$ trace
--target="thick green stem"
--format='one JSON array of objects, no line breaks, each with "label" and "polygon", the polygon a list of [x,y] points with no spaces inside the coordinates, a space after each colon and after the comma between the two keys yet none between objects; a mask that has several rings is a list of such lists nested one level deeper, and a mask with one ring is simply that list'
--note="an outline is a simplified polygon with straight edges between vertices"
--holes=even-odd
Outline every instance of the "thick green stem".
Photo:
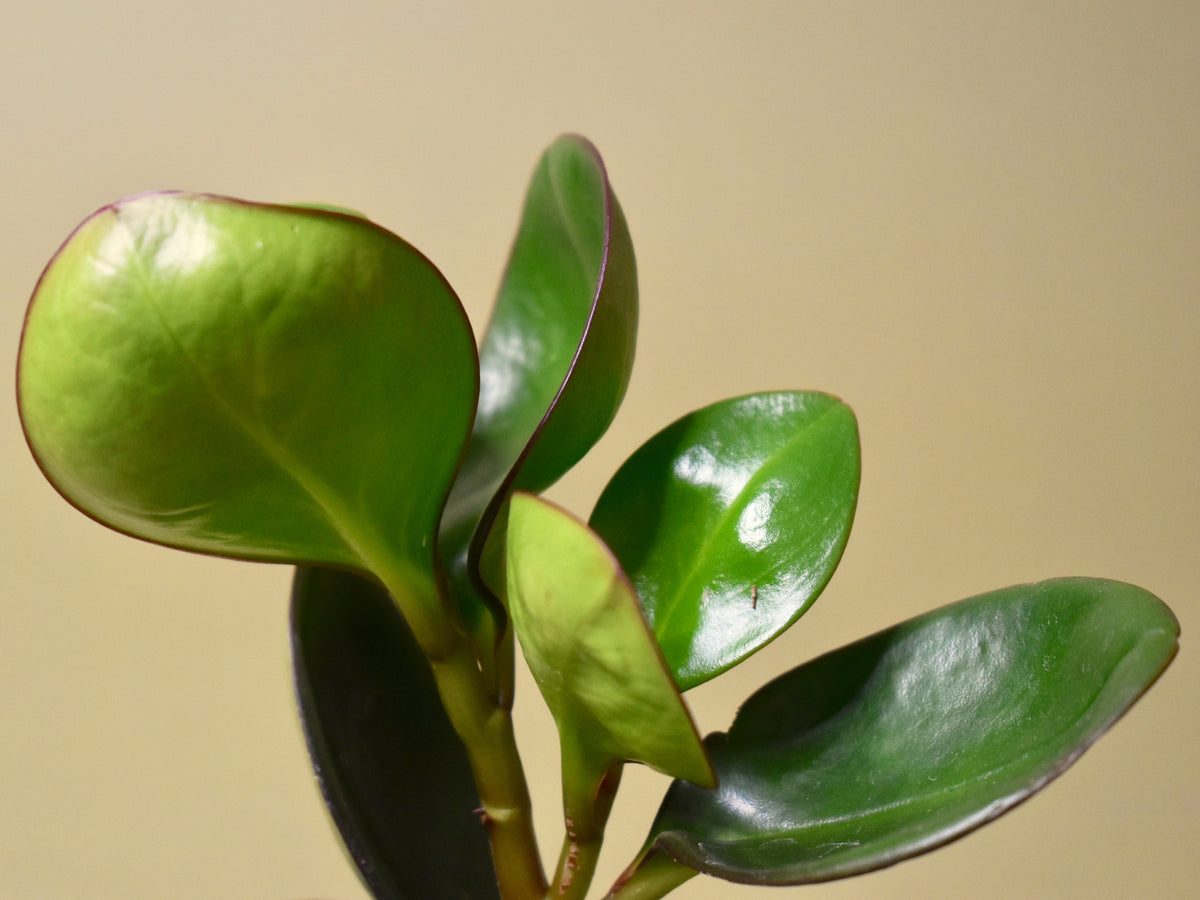
[{"label": "thick green stem", "polygon": [[545,895],[547,884],[533,830],[531,804],[527,783],[516,745],[510,709],[501,703],[481,670],[472,644],[453,611],[434,600],[414,596],[403,579],[385,579],[385,583],[429,661],[441,700],[452,726],[464,744],[481,802],[479,813],[488,831],[499,889],[503,900],[527,900]]},{"label": "thick green stem", "polygon": [[639,858],[621,876],[605,896],[605,900],[658,900],[696,875],[696,871],[676,862],[660,851],[653,850]]},{"label": "thick green stem", "polygon": [[485,685],[469,643],[464,638],[449,656],[431,662],[444,706],[452,723],[465,745],[481,800],[480,814],[488,830],[501,896],[509,900],[525,900],[545,895],[546,883],[533,831],[530,796],[517,750],[510,711],[496,704]]}]

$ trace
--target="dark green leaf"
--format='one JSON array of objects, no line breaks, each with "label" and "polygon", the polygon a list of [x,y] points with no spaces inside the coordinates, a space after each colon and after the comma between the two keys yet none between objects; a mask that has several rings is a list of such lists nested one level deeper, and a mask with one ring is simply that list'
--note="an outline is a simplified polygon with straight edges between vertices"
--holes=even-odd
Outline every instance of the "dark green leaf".
[{"label": "dark green leaf", "polygon": [[624,395],[633,362],[637,317],[636,269],[628,229],[596,149],[581,138],[566,135],[544,153],[527,192],[521,223],[480,353],[481,378],[479,407],[463,468],[450,497],[444,521],[441,550],[459,588],[473,594],[467,562],[468,547],[474,537],[471,568],[476,570],[490,526],[513,488],[538,492],[549,486],[577,462],[607,429]]},{"label": "dark green leaf", "polygon": [[694,724],[641,613],[633,591],[610,552],[587,526],[548,502],[520,492],[512,497],[508,527],[508,593],[513,624],[527,661],[559,729],[564,758],[564,782],[575,776],[594,781],[586,787],[593,793],[605,773],[613,764],[630,760],[642,762],[668,774],[711,785],[713,777]]},{"label": "dark green leaf", "polygon": [[751,395],[714,404],[678,420],[642,446],[613,477],[597,503],[589,523],[611,547],[632,579],[664,654],[683,690],[697,685],[744,659],[786,629],[808,608],[830,579],[847,541],[856,505],[860,467],[857,427],[851,410],[833,397],[819,393],[777,392]]},{"label": "dark green leaf", "polygon": [[793,884],[828,880],[879,868],[945,844],[1010,809],[1061,773],[1132,705],[1166,667],[1177,650],[1178,622],[1162,602],[1138,587],[1103,580],[1072,578],[1004,589],[937,610],[819,658],[770,683],[746,701],[729,732],[705,739],[721,782],[714,792],[678,781],[671,785],[647,845],[700,872],[746,883]]},{"label": "dark green leaf", "polygon": [[486,832],[475,810],[479,802],[465,752],[444,711],[426,660],[387,593],[360,577],[330,569],[302,568],[297,571],[292,600],[291,627],[296,690],[307,742],[325,801],[363,880],[378,900],[450,900],[499,898]]},{"label": "dark green leaf", "polygon": [[42,470],[69,501],[105,524],[148,540],[208,553],[280,561],[320,562],[372,571],[430,618],[439,615],[433,571],[435,528],[465,441],[475,400],[477,377],[472,335],[458,300],[436,269],[409,244],[360,217],[320,210],[258,205],[204,195],[152,194],[124,200],[97,212],[77,229],[42,275],[25,324],[19,374],[19,398],[25,429]]}]

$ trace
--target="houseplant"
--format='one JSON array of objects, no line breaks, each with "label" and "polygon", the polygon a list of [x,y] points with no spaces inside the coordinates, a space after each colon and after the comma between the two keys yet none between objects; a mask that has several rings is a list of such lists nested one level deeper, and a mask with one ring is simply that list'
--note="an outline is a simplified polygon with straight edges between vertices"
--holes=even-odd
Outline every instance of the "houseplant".
[{"label": "houseplant", "polygon": [[[330,810],[365,881],[376,897],[584,897],[624,762],[641,762],[675,777],[643,848],[608,896],[656,898],[699,872],[753,884],[798,884],[866,872],[940,845],[1001,814],[1057,776],[1147,689],[1175,655],[1179,624],[1147,591],[1107,580],[1070,578],[1004,589],[934,611],[788,671],[749,698],[730,729],[701,741],[680,694],[734,666],[796,622],[829,581],[849,534],[859,487],[858,431],[852,411],[833,396],[774,390],[720,401],[677,420],[646,443],[615,473],[586,523],[536,496],[581,458],[612,421],[630,378],[637,321],[636,269],[628,229],[597,152],[583,139],[565,136],[548,148],[534,175],[493,316],[478,349],[465,315],[443,276],[414,248],[355,212],[329,207],[280,207],[194,194],[150,193],[105,206],[76,229],[42,274],[26,320],[17,379],[28,442],[47,477],[79,510],[120,531],[169,546],[239,558],[298,564],[291,611],[297,694],[310,751]],[[549,879],[541,867],[510,716],[517,640],[560,730],[565,842]]]}]

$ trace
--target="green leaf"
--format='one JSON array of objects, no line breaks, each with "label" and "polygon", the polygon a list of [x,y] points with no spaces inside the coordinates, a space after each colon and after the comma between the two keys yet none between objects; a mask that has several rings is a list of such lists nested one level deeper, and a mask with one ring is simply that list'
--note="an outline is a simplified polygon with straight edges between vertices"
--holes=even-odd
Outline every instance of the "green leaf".
[{"label": "green leaf", "polygon": [[1177,650],[1178,623],[1166,605],[1139,587],[1096,579],[1070,578],[1008,588],[944,607],[816,659],[771,682],[745,702],[729,732],[705,739],[720,780],[720,789],[709,792],[678,780],[671,786],[652,829],[646,850],[662,852],[687,867],[734,881],[764,884],[799,884],[849,876],[888,865],[943,845],[1005,812],[1059,775],[1130,707],[1167,666]]},{"label": "green leaf", "polygon": [[564,757],[564,781],[574,775],[596,783],[612,765],[628,760],[642,762],[662,772],[702,784],[713,784],[712,772],[690,716],[641,613],[631,587],[608,549],[583,523],[545,501],[523,492],[512,497],[508,523],[507,564],[508,594],[514,627],[531,671],[559,728]]},{"label": "green leaf", "polygon": [[[636,267],[627,226],[596,149],[580,137],[564,136],[544,153],[529,187],[518,232],[480,353],[481,379],[479,408],[461,473],[454,485],[443,522],[442,553],[461,590],[474,595],[482,585],[476,581],[484,542],[499,511],[514,488],[538,492],[549,486],[583,457],[609,426],[625,393],[633,362],[637,317]],[[468,571],[468,546],[475,540]]]},{"label": "green leaf", "polygon": [[70,502],[110,527],[159,543],[226,556],[281,561],[320,562],[369,571],[429,604],[435,603],[433,548],[436,525],[468,432],[478,384],[473,339],[459,302],[438,271],[408,243],[360,217],[322,210],[259,205],[210,196],[168,193],[137,196],[103,208],[83,223],[54,257],[36,289],[25,327],[19,370],[19,401],[26,434],[43,471]]},{"label": "green leaf", "polygon": [[299,568],[292,594],[291,631],[296,690],[305,736],[322,792],[345,845],[376,900],[460,900],[464,895],[483,900],[499,896],[486,832],[476,812],[479,801],[466,754],[442,707],[428,663],[387,593],[372,583],[352,574],[329,569]]},{"label": "green leaf", "polygon": [[787,628],[812,604],[832,575],[848,539],[857,499],[860,465],[857,425],[852,411],[835,398],[820,393],[778,392],[749,395],[717,403],[680,419],[645,443],[614,475],[596,505],[589,523],[612,549],[631,578],[666,659],[684,691],[709,679],[755,652]]}]

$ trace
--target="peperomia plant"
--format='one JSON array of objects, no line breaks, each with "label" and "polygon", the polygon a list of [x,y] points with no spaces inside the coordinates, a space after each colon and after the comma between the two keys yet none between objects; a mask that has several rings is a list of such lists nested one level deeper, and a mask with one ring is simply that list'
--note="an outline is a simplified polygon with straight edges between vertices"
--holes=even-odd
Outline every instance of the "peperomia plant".
[{"label": "peperomia plant", "polygon": [[[156,543],[222,556],[297,564],[290,623],[299,710],[320,786],[346,847],[376,898],[584,898],[625,762],[642,762],[674,778],[641,851],[605,896],[627,900],[658,898],[698,873],[754,884],[803,884],[867,872],[941,845],[1001,814],[1061,773],[1146,690],[1176,654],[1179,625],[1167,607],[1143,589],[1106,580],[1069,578],[1001,590],[947,606],[820,657],[782,675],[746,700],[729,730],[702,739],[680,694],[741,662],[798,620],[829,581],[849,535],[859,488],[858,428],[849,407],[825,394],[782,390],[728,399],[683,417],[646,442],[609,481],[587,523],[537,496],[579,460],[609,426],[626,389],[634,355],[638,290],[630,235],[598,154],[584,139],[564,136],[547,149],[534,175],[492,318],[478,347],[454,291],[412,246],[357,214],[336,208],[265,205],[206,195],[158,192],[118,201],[86,219],[51,260],[34,292],[23,335],[17,386],[24,429],[42,471],[69,502],[104,525]],[[560,731],[565,840],[548,879],[534,841],[528,791],[511,725],[515,637]]]}]

